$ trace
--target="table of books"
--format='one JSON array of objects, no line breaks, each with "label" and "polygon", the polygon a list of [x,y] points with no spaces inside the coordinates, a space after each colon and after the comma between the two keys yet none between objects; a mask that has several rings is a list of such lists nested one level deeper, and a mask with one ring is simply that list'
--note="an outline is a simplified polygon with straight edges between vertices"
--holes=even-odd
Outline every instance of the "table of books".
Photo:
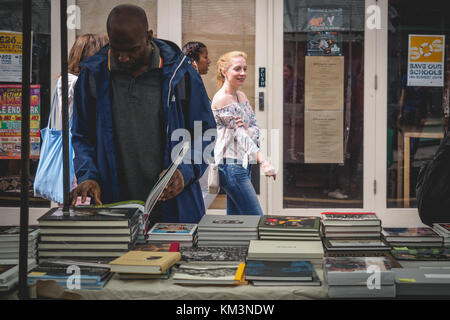
[{"label": "table of books", "polygon": [[82,296],[82,299],[95,300],[173,300],[282,300],[323,299],[328,299],[328,289],[326,283],[324,282],[322,269],[316,268],[316,270],[322,283],[322,286],[265,286],[241,285],[233,286],[199,285],[200,286],[174,284],[171,279],[165,280],[158,279],[142,280],[119,280],[116,275],[112,278],[102,290],[84,290],[74,291]]}]

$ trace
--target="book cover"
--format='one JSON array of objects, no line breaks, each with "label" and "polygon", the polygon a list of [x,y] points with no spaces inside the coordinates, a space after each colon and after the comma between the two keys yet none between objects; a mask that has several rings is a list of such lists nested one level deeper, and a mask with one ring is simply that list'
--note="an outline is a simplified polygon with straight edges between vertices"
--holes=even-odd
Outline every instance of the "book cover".
[{"label": "book cover", "polygon": [[359,272],[367,274],[368,266],[376,266],[379,271],[388,271],[392,269],[390,261],[384,257],[380,256],[370,257],[358,257],[348,256],[344,257],[343,256],[339,257],[324,257],[324,267],[327,272]]},{"label": "book cover", "polygon": [[204,215],[201,219],[198,225],[198,231],[222,231],[226,230],[241,231],[253,231],[257,230],[260,217],[261,216],[253,215]]},{"label": "book cover", "polygon": [[[28,278],[34,279],[51,280],[62,280],[67,279],[73,275],[67,272],[69,266],[65,265],[57,264],[49,262],[41,262],[40,264],[31,270],[28,274]],[[80,281],[92,283],[103,281],[110,273],[110,269],[102,267],[82,266],[77,266],[80,271]]]},{"label": "book cover", "polygon": [[395,277],[395,281],[397,292],[397,296],[407,296],[411,295],[416,296],[441,296],[448,297],[450,290],[450,273],[447,266],[443,268],[412,268],[394,269]]},{"label": "book cover", "polygon": [[111,270],[112,272],[133,273],[164,273],[171,267],[181,259],[181,254],[178,252],[159,252],[137,251],[129,251],[129,252],[110,262]]},{"label": "book cover", "polygon": [[375,220],[379,221],[379,219],[375,213],[371,212],[344,212],[346,213],[340,212],[322,212],[324,213],[321,213],[323,221],[341,220],[346,221]]},{"label": "book cover", "polygon": [[311,217],[281,216],[269,215],[262,217],[259,223],[259,230],[263,230],[272,231],[270,230],[279,231],[287,231],[291,232],[295,231],[302,232],[314,231],[318,232],[320,224],[320,217]]},{"label": "book cover", "polygon": [[306,261],[262,261],[248,260],[246,264],[245,275],[247,280],[278,280],[282,279],[286,280],[307,281],[312,281],[312,266],[310,262]]},{"label": "book cover", "polygon": [[136,251],[140,251],[161,252],[178,252],[180,247],[178,242],[163,242],[159,243],[149,243],[136,245],[133,250]]},{"label": "book cover", "polygon": [[201,264],[190,262],[186,262],[177,266],[174,270],[172,280],[173,278],[174,283],[193,284],[215,284],[219,285],[222,284],[235,285],[240,284],[240,280],[235,279],[240,277],[238,270],[241,263],[227,264],[222,264],[214,262],[207,264],[203,263]]},{"label": "book cover", "polygon": [[[0,226],[0,244],[5,241],[19,241],[20,237],[20,226]],[[33,240],[38,236],[39,232],[39,227],[37,226],[29,226],[28,231],[28,240]]]},{"label": "book cover", "polygon": [[75,226],[79,227],[90,226],[100,226],[123,227],[130,227],[137,221],[138,217],[137,209],[133,208],[102,208],[78,207],[70,208],[68,216],[64,214],[62,208],[53,208],[41,217],[38,220],[40,226]]},{"label": "book cover", "polygon": [[248,247],[193,247],[191,248],[182,248],[180,249],[182,261],[208,262],[216,261],[217,262],[234,262],[245,261],[247,256]]},{"label": "book cover", "polygon": [[324,256],[327,257],[383,257],[388,260],[390,265],[394,268],[402,268],[402,265],[391,255],[389,251],[378,251],[374,250],[376,251],[342,251],[326,252]]},{"label": "book cover", "polygon": [[312,272],[312,280],[310,281],[304,281],[282,280],[253,280],[251,281],[252,285],[257,286],[321,286],[322,284],[320,279],[315,269],[313,267]]},{"label": "book cover", "polygon": [[450,223],[435,223],[434,225],[433,223],[433,228],[437,229],[443,232],[441,233],[447,235],[445,236],[450,236]]},{"label": "book cover", "polygon": [[327,250],[389,250],[392,248],[382,239],[333,239],[323,238],[323,242]]},{"label": "book cover", "polygon": [[388,241],[407,241],[405,240],[414,241],[429,241],[438,240],[442,241],[444,239],[440,235],[435,232],[432,228],[426,227],[422,227],[420,228],[383,228],[382,233]]},{"label": "book cover", "polygon": [[288,259],[299,259],[301,260],[309,258],[322,258],[324,253],[322,243],[321,241],[305,241],[269,240],[251,240],[248,251],[248,259],[256,259],[254,258],[262,259],[266,258],[275,259],[279,258]]},{"label": "book cover", "polygon": [[147,240],[157,239],[172,240],[172,241],[183,240],[187,241],[192,240],[197,230],[197,224],[175,223],[156,223],[147,233]]},{"label": "book cover", "polygon": [[421,261],[449,261],[450,264],[450,248],[442,247],[419,248],[401,247],[393,247],[391,251],[392,256],[398,260]]}]

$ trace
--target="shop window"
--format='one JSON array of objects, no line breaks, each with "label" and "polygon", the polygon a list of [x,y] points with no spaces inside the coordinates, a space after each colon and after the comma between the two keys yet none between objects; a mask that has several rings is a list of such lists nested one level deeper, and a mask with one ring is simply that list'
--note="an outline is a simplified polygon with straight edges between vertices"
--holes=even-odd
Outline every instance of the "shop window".
[{"label": "shop window", "polygon": [[312,1],[302,0],[284,0],[284,38],[283,75],[284,80],[283,117],[283,208],[363,208],[363,187],[364,77],[364,36],[365,0],[355,0],[336,1],[328,0]]},{"label": "shop window", "polygon": [[[20,151],[21,139],[20,135],[21,117],[21,50],[22,28],[22,1],[12,0],[0,0],[0,41],[2,45],[0,49],[1,64],[0,79],[0,90],[1,98],[0,117],[0,207],[20,207],[20,166]],[[50,81],[50,0],[34,0],[32,4],[32,47],[31,102],[32,106],[31,115],[31,145],[29,193],[31,207],[50,207],[50,201],[33,197],[33,183],[39,159],[40,137],[39,130],[46,126],[49,111],[51,86]]]},{"label": "shop window", "polygon": [[449,105],[449,84],[450,64],[445,60],[449,58],[449,48],[447,43],[450,32],[450,24],[442,1],[432,0],[426,2],[415,0],[389,0],[388,27],[388,112],[387,125],[387,208],[404,208],[417,206],[415,188],[418,174],[421,167],[424,163],[432,159],[444,134],[444,111]]}]

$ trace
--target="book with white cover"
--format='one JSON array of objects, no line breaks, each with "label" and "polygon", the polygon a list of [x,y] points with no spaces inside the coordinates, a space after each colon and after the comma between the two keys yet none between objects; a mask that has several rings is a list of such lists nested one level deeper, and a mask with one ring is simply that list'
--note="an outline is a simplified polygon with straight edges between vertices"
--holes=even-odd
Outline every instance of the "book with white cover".
[{"label": "book with white cover", "polygon": [[306,259],[304,260],[313,259],[322,259],[324,254],[322,243],[321,241],[291,241],[279,240],[275,241],[265,240],[251,240],[250,243],[248,253],[248,259],[266,259],[264,258],[273,259]]},{"label": "book with white cover", "polygon": [[157,223],[147,232],[147,240],[155,240],[178,241],[192,241],[194,236],[197,231],[197,224],[179,223]]},{"label": "book with white cover", "polygon": [[229,230],[234,232],[243,231],[257,231],[260,218],[260,215],[204,215],[198,224],[198,228],[199,232],[204,231],[215,231],[220,232]]}]

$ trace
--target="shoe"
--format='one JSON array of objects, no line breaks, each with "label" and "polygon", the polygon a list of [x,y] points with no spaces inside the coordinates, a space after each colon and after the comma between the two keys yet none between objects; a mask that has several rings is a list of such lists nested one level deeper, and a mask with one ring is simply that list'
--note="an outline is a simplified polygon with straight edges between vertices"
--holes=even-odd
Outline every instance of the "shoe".
[{"label": "shoe", "polygon": [[342,193],[340,189],[335,189],[337,190],[328,193],[328,197],[334,198],[337,199],[348,199],[348,195]]}]

